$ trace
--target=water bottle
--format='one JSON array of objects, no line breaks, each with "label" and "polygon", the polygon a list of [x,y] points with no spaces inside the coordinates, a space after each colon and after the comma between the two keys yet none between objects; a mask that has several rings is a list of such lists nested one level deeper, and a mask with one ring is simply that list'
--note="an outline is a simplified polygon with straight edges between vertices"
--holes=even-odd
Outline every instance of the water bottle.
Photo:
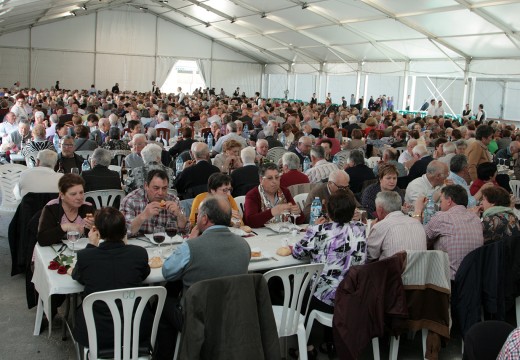
[{"label": "water bottle", "polygon": [[307,155],[304,159],[303,166],[303,172],[306,172],[310,167],[310,160],[308,156]]},{"label": "water bottle", "polygon": [[183,168],[183,161],[181,157],[179,155],[176,160],[176,172],[177,176],[182,172]]},{"label": "water bottle", "polygon": [[207,137],[207,142],[210,153],[211,152],[213,148],[213,136],[211,132],[210,132]]},{"label": "water bottle", "polygon": [[174,137],[177,137],[179,132],[179,128],[180,126],[178,122],[176,122],[174,126]]},{"label": "water bottle", "polygon": [[243,133],[245,138],[248,139],[249,139],[249,128],[247,123],[246,123],[243,129]]},{"label": "water bottle", "polygon": [[84,161],[82,165],[82,172],[90,170],[90,166],[87,160],[84,160]]},{"label": "water bottle", "polygon": [[284,147],[286,146],[286,137],[284,133],[282,132],[280,140]]},{"label": "water bottle", "polygon": [[429,195],[428,198],[428,199],[424,212],[423,220],[423,224],[426,225],[431,219],[435,213],[436,212],[435,208],[435,204],[433,200],[433,195]]},{"label": "water bottle", "polygon": [[339,167],[340,163],[339,165],[340,161],[338,155],[334,155],[333,160],[333,164],[334,164]]},{"label": "water bottle", "polygon": [[55,133],[53,137],[53,144],[56,150],[56,152],[60,153],[60,140],[58,134]]},{"label": "water bottle", "polygon": [[310,210],[310,219],[309,223],[310,225],[314,225],[316,221],[319,217],[321,213],[322,209],[322,205],[320,201],[319,197],[315,197],[313,201],[312,202]]}]

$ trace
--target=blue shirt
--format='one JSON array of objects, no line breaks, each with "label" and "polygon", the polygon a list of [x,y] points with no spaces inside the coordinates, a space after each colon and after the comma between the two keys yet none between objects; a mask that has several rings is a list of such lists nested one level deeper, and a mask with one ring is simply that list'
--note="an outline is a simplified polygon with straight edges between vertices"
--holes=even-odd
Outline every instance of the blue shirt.
[{"label": "blue shirt", "polygon": [[[184,270],[186,266],[189,262],[191,258],[190,251],[187,241],[185,241],[173,251],[173,252],[165,261],[162,268],[162,273],[164,278],[168,281],[174,281],[179,279]],[[213,225],[204,231],[209,231],[213,229],[226,228],[226,226],[222,225]]]},{"label": "blue shirt", "polygon": [[454,173],[450,171],[450,176],[449,174],[448,179],[452,179],[455,184],[460,185],[467,191],[468,197],[468,208],[477,206],[477,202],[475,198],[470,194],[470,190],[469,186],[465,180],[461,177]]}]

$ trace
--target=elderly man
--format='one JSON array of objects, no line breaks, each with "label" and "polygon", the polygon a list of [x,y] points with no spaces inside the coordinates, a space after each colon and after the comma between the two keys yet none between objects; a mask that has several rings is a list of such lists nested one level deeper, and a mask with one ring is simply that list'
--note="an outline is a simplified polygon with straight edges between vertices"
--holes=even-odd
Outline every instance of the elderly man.
[{"label": "elderly man", "polygon": [[265,140],[267,141],[269,149],[276,147],[284,147],[284,145],[282,142],[278,141],[275,135],[276,134],[275,129],[272,125],[267,125],[264,129]]},{"label": "elderly man", "polygon": [[[457,271],[464,257],[473,250],[483,245],[484,241],[482,224],[480,219],[474,212],[466,210],[466,206],[468,202],[467,193],[461,185],[450,185],[441,189],[440,206],[441,211],[437,212],[424,227],[426,233],[428,246],[447,253],[450,261],[451,280],[454,280]],[[424,198],[420,196],[415,203],[415,209],[413,217],[420,220],[425,206]]]},{"label": "elderly man", "polygon": [[[383,153],[383,155],[381,163],[387,163],[395,165],[398,171],[398,177],[406,176],[407,175],[406,170],[403,164],[399,162],[398,161],[398,153],[396,149],[394,148],[386,148]],[[376,164],[373,170],[374,175],[377,176],[380,163]]]},{"label": "elderly man", "polygon": [[169,186],[167,173],[159,169],[148,172],[144,187],[134,190],[123,199],[121,203],[120,210],[124,214],[130,234],[152,234],[156,226],[166,227],[167,222],[171,220],[175,221],[177,229],[182,232],[189,232],[189,222],[186,216],[182,211],[180,204],[179,199],[173,195],[168,194],[168,190]]},{"label": "elderly man", "polygon": [[448,167],[450,163],[452,158],[456,155],[456,151],[457,149],[455,143],[451,142],[447,142],[443,144],[442,145],[442,150],[444,154],[444,156],[439,157],[438,160],[448,165]]},{"label": "elderly man", "polygon": [[477,166],[485,162],[492,162],[492,157],[487,147],[493,138],[494,132],[493,127],[486,125],[480,125],[476,130],[476,140],[472,142],[468,146],[466,151],[466,155],[468,159],[469,171],[470,176],[472,181],[475,181],[477,178]]},{"label": "elderly man", "polygon": [[147,139],[145,134],[137,134],[133,137],[132,144],[133,142],[132,153],[125,157],[125,165],[127,169],[132,169],[136,167],[139,167],[144,165],[141,154],[142,149],[147,145]]},{"label": "elderly man", "polygon": [[267,140],[263,139],[258,139],[260,140],[257,140],[255,145],[256,151],[256,157],[255,161],[256,163],[260,163],[264,160],[267,155],[269,148]]},{"label": "elderly man", "polygon": [[217,153],[221,153],[223,145],[226,141],[231,139],[235,140],[241,144],[243,149],[244,148],[248,145],[245,139],[237,133],[237,126],[234,122],[230,122],[226,124],[227,134],[224,136],[220,137],[213,148],[213,151]]},{"label": "elderly man", "polygon": [[433,194],[436,191],[445,183],[452,183],[452,181],[448,180],[449,172],[447,165],[437,160],[434,160],[428,164],[425,174],[409,183],[406,189],[405,200],[408,204],[413,204],[418,197],[422,196],[426,197]]},{"label": "elderly man", "polygon": [[410,139],[407,144],[406,150],[402,152],[400,156],[399,157],[398,162],[403,164],[409,170],[414,163],[416,161],[413,155],[413,150],[416,145],[417,147],[417,143],[418,143],[416,139]]},{"label": "elderly man", "polygon": [[247,147],[242,149],[240,155],[243,165],[242,167],[236,169],[231,173],[232,185],[233,190],[231,195],[234,197],[246,195],[248,191],[255,187],[259,185],[258,168],[255,163],[255,157],[256,155],[254,147]]},{"label": "elderly man", "polygon": [[81,167],[85,158],[75,153],[74,137],[68,135],[64,135],[60,141],[60,145],[61,153],[59,153],[57,163],[54,169],[58,172],[65,173],[70,173],[72,168],[78,168],[80,173],[82,171]]},{"label": "elderly man", "polygon": [[173,185],[174,174],[172,169],[163,165],[161,162],[162,149],[158,144],[152,143],[145,146],[141,152],[141,154],[144,164],[143,166],[133,168],[126,180],[126,187],[125,191],[128,193],[143,186],[147,177],[148,172],[158,169],[168,173],[169,184]]},{"label": "elderly man", "polygon": [[377,217],[379,221],[373,226],[367,239],[368,260],[381,260],[391,256],[400,251],[413,250],[426,250],[426,234],[423,227],[419,222],[405,214],[401,210],[401,196],[396,192],[391,191],[387,192],[379,192],[375,199]]},{"label": "elderly man", "polygon": [[310,151],[312,146],[312,140],[310,137],[306,136],[302,136],[299,140],[297,145],[292,152],[296,154],[300,160],[300,164],[303,168],[303,165],[305,157],[309,156]]},{"label": "elderly man", "polygon": [[310,192],[307,197],[303,211],[303,214],[305,218],[305,223],[309,223],[310,208],[313,201],[315,197],[319,197],[322,202],[327,202],[331,194],[340,191],[350,191],[349,186],[350,179],[349,175],[342,170],[337,169],[329,175],[329,179],[327,183],[322,183],[315,186]]},{"label": "elderly man", "polygon": [[310,182],[309,177],[300,171],[300,161],[297,155],[291,152],[285,152],[282,157],[282,175],[280,180],[280,184],[282,188],[287,188],[292,185],[302,184]]},{"label": "elderly man", "polygon": [[[155,129],[166,129],[170,130],[170,137],[173,137],[175,134],[175,126],[171,124],[167,115],[168,114],[163,113],[159,113],[157,116],[157,125],[154,126]],[[153,127],[153,124],[149,125]]]},{"label": "elderly man", "polygon": [[482,190],[488,187],[492,187],[494,186],[493,182],[486,182],[473,197],[470,192],[470,188],[466,180],[469,176],[468,162],[466,156],[461,154],[462,155],[455,155],[452,159],[450,163],[450,174],[448,178],[450,180],[455,184],[462,186],[466,190],[468,197],[468,207],[473,207],[477,205],[477,201],[480,201],[482,198]]},{"label": "elderly man", "polygon": [[108,169],[112,159],[111,151],[101,148],[97,148],[93,153],[90,159],[91,170],[84,171],[81,175],[85,181],[84,190],[86,192],[98,190],[117,189],[121,189],[121,179],[118,172]]},{"label": "elderly man", "polygon": [[427,149],[424,145],[416,145],[413,149],[413,154],[416,160],[412,166],[409,171],[408,177],[409,181],[411,181],[421,176],[426,173],[426,169],[428,165],[433,159],[433,158],[429,153]]},{"label": "elderly man", "polygon": [[310,183],[318,183],[324,180],[328,179],[331,172],[338,169],[337,164],[330,163],[325,160],[325,151],[320,145],[312,147],[310,152],[311,160],[312,167],[305,172],[309,179]]},{"label": "elderly man", "polygon": [[54,170],[57,160],[57,154],[55,151],[47,150],[43,150],[38,153],[35,167],[26,169],[20,174],[20,178],[13,191],[16,199],[19,200],[29,192],[42,193],[58,193],[58,182],[63,174],[61,173],[56,173]]},{"label": "elderly man", "polygon": [[23,120],[18,123],[18,128],[10,133],[7,138],[2,139],[2,150],[21,150],[25,144],[31,140],[30,126],[28,122]]},{"label": "elderly man", "polygon": [[354,194],[360,194],[363,188],[363,184],[365,181],[375,179],[375,176],[371,169],[365,164],[365,160],[363,152],[360,150],[352,150],[349,156],[347,165],[344,171],[349,175],[350,181],[350,188]]},{"label": "elderly man", "polygon": [[184,163],[184,170],[175,178],[175,187],[179,195],[185,198],[190,198],[194,197],[200,193],[207,191],[207,183],[210,175],[216,172],[220,172],[219,168],[211,164],[208,146],[207,144],[200,142],[196,142],[192,146],[190,151],[193,159]]},{"label": "elderly man", "polygon": [[0,135],[2,139],[2,141],[9,136],[9,134],[17,129],[16,119],[16,115],[12,112],[8,112],[5,116],[3,121],[0,125]]},{"label": "elderly man", "polygon": [[97,146],[102,146],[105,142],[107,137],[109,137],[110,123],[109,119],[105,118],[101,118],[98,123],[98,129],[95,130],[90,133],[90,140],[96,141],[95,142],[99,145]]},{"label": "elderly man", "polygon": [[[162,272],[164,277],[167,281],[181,281],[184,295],[189,287],[198,281],[225,276],[247,274],[251,253],[250,246],[243,238],[230,232],[228,228],[231,220],[231,208],[226,198],[209,196],[199,206],[197,214],[197,226],[202,234],[181,244],[163,264]],[[160,322],[157,340],[157,359],[172,359],[175,349],[174,340],[176,332],[181,330],[181,325],[178,320],[183,309],[179,306],[182,301],[176,292],[169,291]],[[170,291],[174,286],[166,286]]]}]

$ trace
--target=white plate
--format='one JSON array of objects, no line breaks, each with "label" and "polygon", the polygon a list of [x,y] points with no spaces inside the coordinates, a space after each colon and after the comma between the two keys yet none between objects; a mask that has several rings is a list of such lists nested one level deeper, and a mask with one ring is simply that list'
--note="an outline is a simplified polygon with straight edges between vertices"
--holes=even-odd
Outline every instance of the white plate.
[{"label": "white plate", "polygon": [[251,257],[250,261],[252,262],[259,261],[263,261],[268,260],[273,256],[270,252],[266,252],[262,251],[260,257]]},{"label": "white plate", "polygon": [[239,228],[232,227],[228,227],[230,231],[231,232],[239,236],[247,236],[248,234],[243,230]]},{"label": "white plate", "polygon": [[[279,222],[280,223],[271,223],[265,224],[265,228],[266,227],[278,233],[279,233],[283,223]],[[302,228],[300,226],[292,224],[293,223],[287,223],[289,230],[290,231],[293,229],[297,229],[299,232]]]},{"label": "white plate", "polygon": [[[89,239],[87,238],[80,238],[74,245],[74,250],[76,251],[80,250],[85,249],[89,242]],[[72,243],[68,240],[63,240],[63,243],[66,244],[69,249],[72,250]]]},{"label": "white plate", "polygon": [[[183,241],[181,236],[179,235],[177,235],[172,238],[171,238],[166,235],[165,237],[165,241],[162,243],[160,244],[173,244],[182,243]],[[145,234],[146,237],[153,243],[159,245],[153,239],[153,234]]]}]

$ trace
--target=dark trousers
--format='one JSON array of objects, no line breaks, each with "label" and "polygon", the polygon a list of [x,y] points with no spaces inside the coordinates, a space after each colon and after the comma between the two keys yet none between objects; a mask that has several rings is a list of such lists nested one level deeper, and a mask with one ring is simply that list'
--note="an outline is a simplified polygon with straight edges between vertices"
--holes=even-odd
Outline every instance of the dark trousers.
[{"label": "dark trousers", "polygon": [[171,282],[166,283],[167,295],[158,328],[154,359],[159,360],[172,360],[175,352],[176,340],[179,332],[182,330],[183,322],[183,316],[181,302],[181,295],[183,285],[181,281]]}]

